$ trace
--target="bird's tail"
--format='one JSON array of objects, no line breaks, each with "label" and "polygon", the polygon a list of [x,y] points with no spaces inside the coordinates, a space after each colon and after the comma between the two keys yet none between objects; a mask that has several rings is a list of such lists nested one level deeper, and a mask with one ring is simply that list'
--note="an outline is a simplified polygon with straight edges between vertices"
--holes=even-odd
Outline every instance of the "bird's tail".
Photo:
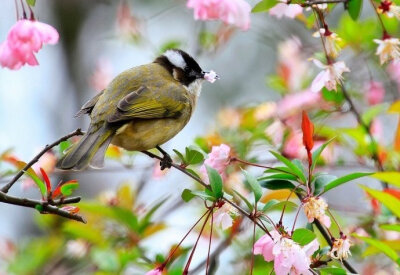
[{"label": "bird's tail", "polygon": [[91,127],[87,132],[79,141],[79,142],[71,147],[67,152],[58,162],[56,166],[61,169],[67,170],[71,169],[76,170],[80,170],[84,168],[89,165],[94,168],[102,168],[104,165],[104,158],[105,152],[107,148],[110,143],[113,136],[113,130],[103,126],[95,131],[91,131]]}]

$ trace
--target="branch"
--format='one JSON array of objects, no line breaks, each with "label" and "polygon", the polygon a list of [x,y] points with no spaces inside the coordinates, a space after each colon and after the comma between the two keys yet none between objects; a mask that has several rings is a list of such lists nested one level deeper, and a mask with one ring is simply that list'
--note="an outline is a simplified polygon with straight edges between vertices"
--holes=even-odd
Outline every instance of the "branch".
[{"label": "branch", "polygon": [[305,3],[303,3],[299,4],[303,7],[307,7],[319,4],[324,4],[341,3],[346,3],[350,0],[317,0],[313,1],[305,1]]},{"label": "branch", "polygon": [[79,202],[81,198],[79,197],[68,198],[63,200],[57,200],[53,202],[49,202],[29,199],[24,198],[20,198],[12,196],[0,191],[0,202],[2,202],[10,204],[17,205],[29,208],[37,209],[41,214],[49,213],[64,217],[70,219],[86,223],[85,219],[79,215],[70,213],[57,207],[58,206],[70,203],[75,203]]},{"label": "branch", "polygon": [[[255,220],[252,214],[250,214],[239,206],[224,197],[222,199],[226,202],[228,203],[238,210],[241,214],[245,216],[252,221],[270,236],[270,234],[259,222]],[[194,175],[189,172],[184,168],[181,166],[177,164],[172,162],[171,165],[176,169],[187,175],[199,183],[204,187],[210,190],[210,186],[198,177]],[[143,151],[141,152],[152,158],[155,158],[159,160],[162,160],[163,158],[159,156],[148,151]]]},{"label": "branch", "polygon": [[14,176],[14,178],[1,189],[1,192],[6,193],[8,193],[9,190],[18,179],[34,164],[40,159],[40,157],[48,151],[62,142],[67,140],[71,137],[85,134],[81,131],[80,127],[78,129],[71,133],[57,140],[51,144],[50,145],[46,145],[44,149],[40,152],[22,169]]}]

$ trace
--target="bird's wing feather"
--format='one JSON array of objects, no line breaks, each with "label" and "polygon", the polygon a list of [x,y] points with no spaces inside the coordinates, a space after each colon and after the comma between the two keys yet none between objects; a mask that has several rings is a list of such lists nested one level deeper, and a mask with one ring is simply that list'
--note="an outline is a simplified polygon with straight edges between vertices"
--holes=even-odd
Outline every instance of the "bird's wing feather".
[{"label": "bird's wing feather", "polygon": [[81,108],[75,115],[75,117],[78,117],[84,114],[90,114],[98,100],[102,94],[103,96],[104,90],[103,90],[100,92],[94,97],[85,103]]},{"label": "bird's wing feather", "polygon": [[155,119],[179,117],[185,109],[190,106],[190,103],[188,97],[181,93],[181,91],[174,89],[165,89],[165,91],[161,92],[156,89],[150,89],[146,86],[142,86],[138,89],[130,93],[120,100],[117,105],[116,111],[106,119],[110,123],[134,119]]}]

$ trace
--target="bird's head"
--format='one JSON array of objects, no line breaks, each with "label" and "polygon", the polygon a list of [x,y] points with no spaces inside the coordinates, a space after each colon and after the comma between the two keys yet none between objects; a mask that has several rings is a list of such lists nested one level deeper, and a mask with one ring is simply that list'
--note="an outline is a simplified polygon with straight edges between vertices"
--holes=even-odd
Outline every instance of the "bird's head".
[{"label": "bird's head", "polygon": [[190,55],[183,51],[179,49],[170,49],[156,59],[155,62],[160,64],[166,68],[171,74],[175,79],[188,88],[189,92],[198,93],[200,90],[201,85],[204,80],[206,80],[212,83],[219,78],[213,71],[207,72],[203,71],[197,62]]}]

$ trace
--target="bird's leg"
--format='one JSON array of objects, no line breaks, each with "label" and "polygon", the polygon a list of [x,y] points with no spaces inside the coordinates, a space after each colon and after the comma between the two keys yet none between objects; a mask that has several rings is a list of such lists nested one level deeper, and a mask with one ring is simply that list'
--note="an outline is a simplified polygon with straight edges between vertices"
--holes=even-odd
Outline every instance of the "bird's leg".
[{"label": "bird's leg", "polygon": [[172,164],[172,159],[169,154],[165,151],[159,146],[158,145],[156,146],[157,150],[161,152],[163,156],[163,158],[160,162],[161,171],[162,170],[164,170],[166,168],[171,168]]}]

